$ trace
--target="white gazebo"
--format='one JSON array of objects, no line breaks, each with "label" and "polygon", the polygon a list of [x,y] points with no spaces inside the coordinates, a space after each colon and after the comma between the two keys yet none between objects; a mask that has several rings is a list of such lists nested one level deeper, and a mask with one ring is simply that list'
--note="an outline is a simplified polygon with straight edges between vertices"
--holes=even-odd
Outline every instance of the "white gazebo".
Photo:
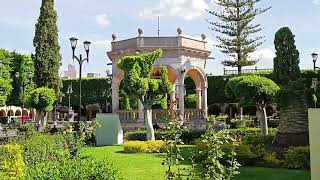
[{"label": "white gazebo", "polygon": [[[138,29],[139,37],[123,40],[117,40],[115,35],[112,35],[113,40],[111,43],[111,51],[107,53],[109,58],[112,62],[112,109],[114,113],[118,113],[122,122],[137,120],[143,120],[143,107],[141,103],[139,103],[139,109],[134,111],[123,111],[119,109],[119,87],[124,75],[122,71],[117,66],[118,60],[125,56],[146,53],[159,48],[164,52],[163,57],[154,64],[153,74],[158,75],[161,66],[166,66],[168,69],[168,76],[174,87],[174,91],[170,96],[171,100],[178,100],[178,111],[183,116],[185,121],[206,119],[208,110],[207,101],[207,90],[208,86],[207,77],[205,69],[206,63],[211,53],[208,49],[205,35],[201,35],[201,40],[181,36],[182,31],[178,27],[178,36],[162,37],[144,37],[141,29]],[[184,99],[185,97],[185,85],[184,81],[187,76],[191,77],[194,82],[196,87],[197,103],[196,109],[185,109]],[[153,110],[153,120],[156,121],[166,111],[160,110]]]}]

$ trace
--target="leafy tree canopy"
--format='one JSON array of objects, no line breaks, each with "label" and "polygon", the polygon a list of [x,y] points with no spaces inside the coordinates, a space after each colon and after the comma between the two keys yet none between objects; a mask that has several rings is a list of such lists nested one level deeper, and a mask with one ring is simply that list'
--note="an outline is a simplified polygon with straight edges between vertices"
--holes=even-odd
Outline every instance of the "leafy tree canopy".
[{"label": "leafy tree canopy", "polygon": [[0,49],[0,106],[4,106],[6,103],[7,99],[10,94],[12,90],[12,84],[11,86],[12,80],[12,79],[10,75],[10,67],[9,65],[11,60],[11,56],[10,52],[6,51],[7,50]]},{"label": "leafy tree canopy", "polygon": [[264,103],[272,101],[276,94],[280,89],[278,85],[276,83],[269,79],[264,77],[254,76],[242,76],[231,79],[226,86],[226,92],[229,96],[231,94],[238,99],[241,104],[246,105],[253,105],[261,103]]},{"label": "leafy tree canopy", "polygon": [[128,96],[140,100],[146,109],[150,109],[154,103],[159,99],[159,95],[164,95],[172,91],[172,85],[168,78],[168,74],[166,66],[161,68],[161,79],[156,79],[151,76],[153,65],[162,55],[162,50],[158,49],[150,53],[140,55],[132,56],[127,56],[119,60],[118,65],[119,68],[124,71],[124,77],[123,81],[124,85],[124,90]]},{"label": "leafy tree canopy", "polygon": [[54,107],[54,103],[56,99],[56,97],[54,89],[51,89],[46,87],[42,87],[31,91],[28,95],[26,101],[26,103],[27,107],[36,109],[39,111],[43,112],[47,112],[52,111]]},{"label": "leafy tree canopy", "polygon": [[[12,82],[13,90],[10,96],[9,96],[7,104],[10,105],[21,106],[26,96],[23,97],[23,91],[22,87],[24,83],[25,87],[25,93],[27,93],[34,89],[34,84],[32,80],[34,76],[34,64],[33,60],[30,55],[25,55],[19,54],[15,52],[11,52],[11,65],[10,63],[11,70],[11,77],[14,81]],[[17,72],[19,73],[19,77],[16,77],[15,74]]]}]

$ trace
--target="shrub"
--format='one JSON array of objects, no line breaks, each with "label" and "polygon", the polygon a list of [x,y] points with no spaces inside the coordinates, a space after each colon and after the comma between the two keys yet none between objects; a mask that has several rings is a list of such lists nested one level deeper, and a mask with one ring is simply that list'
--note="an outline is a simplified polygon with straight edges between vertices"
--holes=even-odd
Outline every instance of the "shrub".
[{"label": "shrub", "polygon": [[279,160],[277,157],[276,153],[274,152],[269,152],[271,153],[266,153],[263,158],[265,165],[269,167],[281,167],[284,162],[283,160]]},{"label": "shrub", "polygon": [[0,168],[2,172],[3,172],[9,177],[13,179],[24,179],[25,175],[25,170],[26,166],[23,160],[22,151],[22,149],[20,145],[16,144],[8,144],[4,146],[1,146],[0,149]]},{"label": "shrub", "polygon": [[209,121],[223,121],[223,122],[227,121],[228,117],[228,115],[220,115],[218,116],[214,115],[210,115],[208,118]]},{"label": "shrub", "polygon": [[124,152],[129,153],[159,153],[164,152],[165,148],[165,142],[161,140],[157,140],[155,141],[130,141],[126,142],[123,144]]},{"label": "shrub", "polygon": [[243,143],[254,146],[254,147],[261,146],[265,147],[267,148],[272,146],[273,141],[275,137],[275,134],[263,135],[260,134],[256,135],[250,135],[244,136],[243,139],[242,137]]},{"label": "shrub", "polygon": [[[181,139],[183,143],[188,144],[194,143],[196,140],[201,138],[201,134],[202,135],[206,132],[202,130],[183,130],[180,139]],[[126,140],[131,141],[146,141],[146,134],[147,134],[145,130],[139,130],[137,131],[130,131],[126,133]],[[155,139],[158,140],[164,140],[164,137],[168,137],[167,136],[169,132],[167,131],[156,131],[155,134]]]},{"label": "shrub", "polygon": [[186,108],[195,108],[196,106],[197,98],[196,94],[190,94],[185,97],[185,102]]},{"label": "shrub", "polygon": [[228,133],[211,131],[209,130],[203,135],[201,140],[197,142],[196,149],[192,158],[193,165],[192,172],[193,179],[230,179],[240,172],[238,171],[240,164],[236,161],[235,156],[236,154],[234,150],[236,146],[235,141]]},{"label": "shrub", "polygon": [[[261,134],[261,130],[258,128],[240,128],[236,129],[229,129],[227,130],[231,136],[236,137],[234,138],[239,138],[249,135],[259,135]],[[277,129],[269,129],[269,133],[271,134],[275,134],[277,131]]]},{"label": "shrub", "polygon": [[244,144],[240,144],[240,145],[236,147],[235,151],[236,153],[236,157],[239,163],[243,166],[253,165],[255,163],[256,157],[255,153],[252,152],[250,145]]},{"label": "shrub", "polygon": [[62,159],[63,159],[68,156],[68,153],[64,148],[65,141],[62,135],[49,135],[37,133],[36,133],[32,135],[27,140],[22,142],[22,144],[24,148],[23,154],[24,156],[24,160],[28,166],[43,163],[45,163],[49,161],[56,161]]},{"label": "shrub", "polygon": [[75,159],[59,161],[51,161],[33,166],[30,166],[27,171],[27,178],[25,178],[29,180],[34,179],[64,179],[68,180],[75,179],[91,179],[108,180],[112,180],[119,179],[120,174],[119,174],[118,170],[113,167],[106,159],[102,160],[95,160],[91,158],[86,159]]},{"label": "shrub", "polygon": [[309,147],[305,146],[307,147],[299,146],[301,147],[291,147],[284,153],[285,161],[285,166],[286,168],[299,169],[303,168],[304,169],[309,169],[310,167],[310,151]]}]

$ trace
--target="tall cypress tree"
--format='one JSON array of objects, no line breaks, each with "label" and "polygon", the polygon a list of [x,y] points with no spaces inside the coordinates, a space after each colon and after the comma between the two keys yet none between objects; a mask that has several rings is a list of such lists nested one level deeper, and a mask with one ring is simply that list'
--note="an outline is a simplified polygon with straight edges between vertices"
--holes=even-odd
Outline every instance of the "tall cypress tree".
[{"label": "tall cypress tree", "polygon": [[210,14],[216,17],[221,22],[217,22],[208,20],[211,25],[211,29],[221,34],[220,36],[216,36],[219,42],[218,47],[222,53],[229,55],[233,59],[228,59],[221,62],[225,66],[237,67],[239,75],[242,71],[242,67],[255,65],[258,61],[254,59],[251,59],[249,55],[255,51],[260,44],[261,46],[263,37],[259,36],[254,37],[252,36],[262,30],[259,23],[255,25],[251,23],[255,18],[257,16],[265,12],[272,7],[264,8],[255,8],[256,4],[261,0],[215,0],[217,1],[212,1],[222,8],[222,11],[218,12],[207,10]]},{"label": "tall cypress tree", "polygon": [[307,95],[307,88],[300,77],[299,58],[299,53],[295,45],[294,35],[288,27],[281,28],[276,34],[274,42],[276,51],[276,56],[274,59],[274,70],[273,75],[275,80],[281,85],[281,89],[278,93],[277,98],[277,104],[280,109],[280,120],[277,133],[274,142],[278,146],[282,147],[299,146],[303,146],[308,145],[309,141],[308,134],[308,118]]},{"label": "tall cypress tree", "polygon": [[42,87],[44,86],[55,89],[56,95],[59,96],[60,94],[60,89],[62,85],[59,75],[59,69],[61,65],[61,59],[60,48],[58,40],[57,14],[54,8],[54,0],[42,0],[42,3],[40,11],[40,15],[37,22],[35,26],[35,36],[33,42],[35,49],[34,63],[35,65],[35,77],[34,79],[37,87]]},{"label": "tall cypress tree", "polygon": [[299,56],[299,51],[296,49],[294,36],[290,29],[287,27],[283,27],[275,34],[275,38],[274,42],[276,51],[276,56],[274,59],[274,70],[273,72],[274,78],[277,83],[281,85],[285,85],[290,81],[297,80],[300,76],[300,70],[299,65],[300,61]]}]

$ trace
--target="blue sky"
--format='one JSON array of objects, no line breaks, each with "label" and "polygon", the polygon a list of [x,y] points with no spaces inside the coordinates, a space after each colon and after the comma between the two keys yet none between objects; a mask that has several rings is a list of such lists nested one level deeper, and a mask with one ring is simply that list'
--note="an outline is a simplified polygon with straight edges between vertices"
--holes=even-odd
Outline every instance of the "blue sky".
[{"label": "blue sky", "polygon": [[[216,10],[219,9],[209,0],[89,0],[56,0],[56,8],[58,15],[59,36],[63,61],[63,65],[61,71],[66,70],[67,64],[72,63],[71,54],[71,50],[68,38],[72,36],[78,37],[80,41],[89,40],[93,42],[91,50],[90,63],[84,65],[84,72],[95,72],[103,74],[109,68],[106,64],[110,62],[105,53],[110,50],[110,40],[113,33],[117,35],[118,40],[129,38],[137,36],[137,28],[143,28],[145,36],[155,36],[157,32],[157,15],[161,15],[160,35],[173,36],[177,35],[176,29],[179,27],[183,30],[183,35],[191,37],[199,38],[202,33],[206,34],[213,54],[211,56],[217,58],[214,60],[210,60],[207,67],[208,73],[221,74],[223,66],[220,65],[220,61],[224,59],[224,55],[219,52],[213,45],[216,41],[214,37],[216,33],[208,30],[208,25],[204,18],[214,18],[205,13],[204,9],[208,8]],[[300,65],[302,69],[312,68],[312,60],[310,54],[314,52],[320,53],[320,0],[262,0],[259,4],[260,7],[272,6],[272,9],[257,18],[255,22],[261,23],[264,29],[259,34],[265,37],[265,43],[252,56],[262,58],[258,64],[258,68],[271,68],[274,54],[274,47],[273,42],[275,32],[280,28],[285,26],[290,27],[296,36],[296,45],[300,53],[301,62]],[[30,53],[35,51],[32,42],[34,34],[34,25],[39,15],[39,11],[41,0],[2,0],[1,4],[0,19],[0,48],[12,50],[22,53]],[[79,46],[77,51],[83,53],[83,48]]]}]

